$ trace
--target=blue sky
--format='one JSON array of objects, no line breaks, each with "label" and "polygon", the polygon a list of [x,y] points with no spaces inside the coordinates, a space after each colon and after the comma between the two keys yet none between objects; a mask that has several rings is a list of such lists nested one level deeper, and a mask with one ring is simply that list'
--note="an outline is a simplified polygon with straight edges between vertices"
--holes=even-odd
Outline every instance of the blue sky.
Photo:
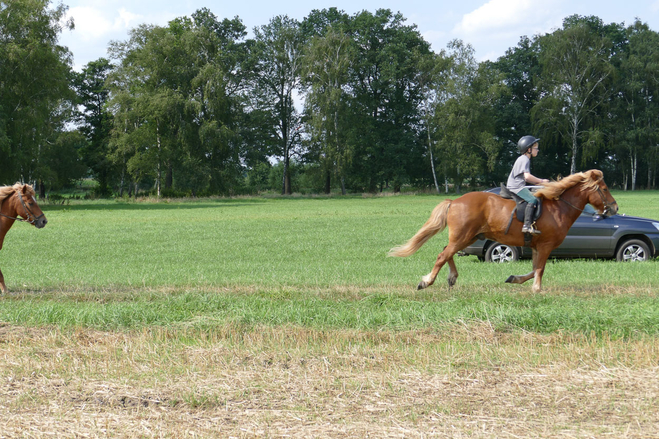
[{"label": "blue sky", "polygon": [[637,17],[649,24],[652,29],[659,30],[659,0],[632,0],[626,1],[598,0],[438,0],[378,0],[328,1],[306,0],[252,1],[174,0],[60,0],[69,7],[68,15],[74,18],[76,30],[64,31],[59,42],[68,47],[74,55],[74,67],[78,70],[88,62],[107,56],[108,43],[112,40],[126,40],[129,30],[143,23],[165,25],[173,18],[190,15],[201,7],[208,7],[219,19],[238,16],[250,32],[254,27],[266,24],[276,15],[284,15],[301,20],[312,10],[336,7],[351,15],[364,10],[373,12],[379,8],[386,8],[403,13],[409,24],[416,24],[423,37],[431,44],[434,51],[439,52],[453,39],[458,38],[474,46],[478,60],[495,60],[509,48],[517,45],[520,36],[543,34],[560,27],[564,17],[574,14],[599,16],[605,23],[613,22],[631,24]]}]

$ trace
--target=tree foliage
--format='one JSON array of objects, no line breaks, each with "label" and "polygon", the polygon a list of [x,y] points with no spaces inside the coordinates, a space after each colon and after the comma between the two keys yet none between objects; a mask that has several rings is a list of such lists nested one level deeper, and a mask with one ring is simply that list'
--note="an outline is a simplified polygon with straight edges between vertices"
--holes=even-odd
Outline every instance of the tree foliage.
[{"label": "tree foliage", "polygon": [[329,178],[332,173],[340,179],[342,193],[346,194],[345,177],[353,153],[349,140],[350,123],[351,91],[349,85],[350,71],[355,60],[355,48],[352,40],[340,27],[330,26],[323,35],[314,36],[309,43],[303,68],[304,78],[308,88],[305,104],[309,129],[312,138],[311,145],[318,145],[317,159],[326,173],[328,181],[325,190],[328,194],[330,189]]},{"label": "tree foliage", "polygon": [[659,115],[659,34],[638,19],[630,25],[607,23],[595,16],[567,16],[559,30],[522,39],[495,62],[476,60],[472,46],[458,39],[436,53],[404,16],[384,8],[350,15],[336,8],[313,10],[301,22],[281,14],[255,29],[250,39],[241,18],[221,19],[205,8],[161,26],[145,24],[132,29],[127,40],[110,42],[109,58],[90,62],[79,72],[71,72],[71,53],[57,43],[59,34],[74,25],[63,20],[67,7],[44,0],[0,0],[0,173],[5,184],[20,180],[40,184],[40,192],[69,186],[86,175],[97,181],[96,195],[134,195],[143,190],[161,196],[246,193],[267,190],[289,194],[295,191],[353,192],[413,189],[455,190],[503,182],[517,156],[516,141],[526,133],[541,137],[541,155],[533,161],[534,174],[552,178],[592,166],[605,170],[609,184],[625,188],[655,187],[659,156],[657,122]]},{"label": "tree foliage", "polygon": [[43,182],[57,178],[49,160],[48,150],[57,142],[58,133],[70,118],[71,101],[73,97],[69,78],[71,55],[67,48],[58,45],[58,35],[65,28],[72,28],[73,22],[63,22],[66,7],[60,4],[51,10],[48,0],[13,0],[0,2],[0,174],[5,185],[20,180],[41,183],[40,192],[44,191]]},{"label": "tree foliage", "polygon": [[[579,155],[582,149],[582,142],[597,144],[600,136],[597,121],[598,107],[608,99],[611,88],[607,87],[614,72],[611,58],[614,53],[614,42],[609,34],[610,29],[599,18],[572,16],[564,20],[563,28],[541,38],[540,60],[543,70],[541,86],[542,96],[534,110],[540,113],[536,117],[545,127],[557,130],[570,145],[570,173],[576,172]],[[580,162],[585,165],[585,159]]]}]

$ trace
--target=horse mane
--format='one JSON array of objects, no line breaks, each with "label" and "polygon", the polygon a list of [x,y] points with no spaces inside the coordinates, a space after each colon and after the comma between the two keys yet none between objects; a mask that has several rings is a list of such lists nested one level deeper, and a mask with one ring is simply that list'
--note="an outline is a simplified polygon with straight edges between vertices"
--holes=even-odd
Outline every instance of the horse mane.
[{"label": "horse mane", "polygon": [[545,183],[542,188],[534,193],[535,197],[540,197],[557,200],[565,191],[579,184],[582,184],[582,191],[595,191],[599,187],[599,183],[603,177],[603,173],[597,169],[584,172],[576,173],[549,183]]},{"label": "horse mane", "polygon": [[16,183],[12,186],[4,186],[0,187],[0,204],[5,200],[15,193],[23,191],[24,187],[26,190],[26,194],[29,196],[34,196],[35,192],[32,186],[26,184]]}]

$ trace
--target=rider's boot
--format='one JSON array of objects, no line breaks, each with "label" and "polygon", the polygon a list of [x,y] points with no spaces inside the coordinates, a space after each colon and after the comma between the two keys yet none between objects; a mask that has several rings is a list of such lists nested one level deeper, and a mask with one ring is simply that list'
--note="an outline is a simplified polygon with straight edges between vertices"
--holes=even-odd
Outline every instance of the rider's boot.
[{"label": "rider's boot", "polygon": [[531,234],[536,235],[540,234],[541,232],[533,227],[533,223],[532,219],[533,215],[533,212],[535,208],[535,204],[528,203],[525,209],[524,224],[522,229],[522,233],[527,233]]}]

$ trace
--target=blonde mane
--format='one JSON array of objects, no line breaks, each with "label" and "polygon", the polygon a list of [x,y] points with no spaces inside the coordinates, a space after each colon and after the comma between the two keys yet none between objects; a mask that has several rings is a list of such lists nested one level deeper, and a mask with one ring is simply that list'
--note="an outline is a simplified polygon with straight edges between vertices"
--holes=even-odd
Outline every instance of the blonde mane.
[{"label": "blonde mane", "polygon": [[27,196],[34,196],[35,192],[32,186],[25,184],[17,183],[12,186],[4,186],[0,187],[0,204],[9,197],[15,193],[22,191],[25,187]]},{"label": "blonde mane", "polygon": [[537,197],[543,197],[547,199],[552,199],[556,200],[567,190],[579,184],[582,184],[581,191],[595,191],[599,187],[599,183],[603,178],[603,173],[598,170],[591,170],[586,172],[576,173],[568,176],[559,180],[544,184],[542,189],[536,191],[534,195]]}]

